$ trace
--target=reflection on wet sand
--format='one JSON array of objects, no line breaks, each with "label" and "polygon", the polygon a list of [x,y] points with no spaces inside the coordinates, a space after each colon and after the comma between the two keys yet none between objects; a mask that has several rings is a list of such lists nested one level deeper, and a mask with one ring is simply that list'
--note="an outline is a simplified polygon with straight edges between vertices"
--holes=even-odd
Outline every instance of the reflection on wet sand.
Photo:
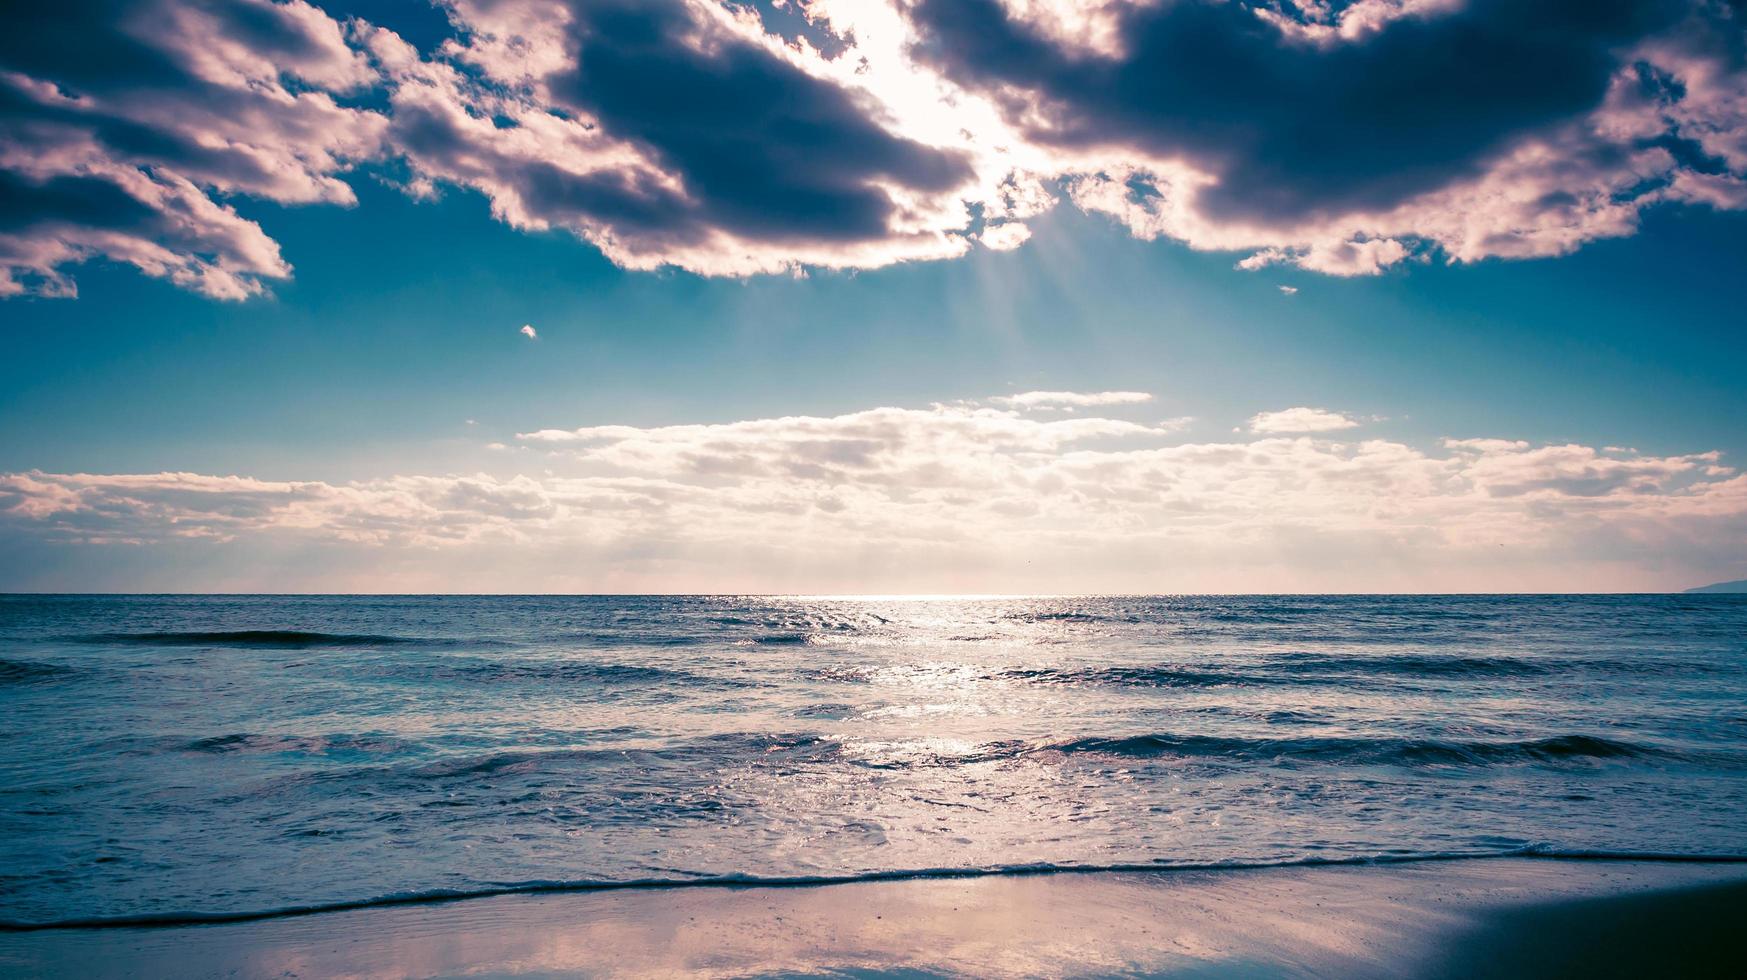
[{"label": "reflection on wet sand", "polygon": [[[1065,874],[887,881],[812,887],[676,888],[497,898],[294,917],[231,925],[144,929],[62,930],[0,935],[0,973],[94,977],[120,975],[340,977],[487,975],[717,976],[843,974],[999,976],[1126,975],[1265,976],[1540,975],[1596,961],[1597,951],[1631,942],[1638,958],[1612,961],[1644,967],[1646,954],[1676,967],[1739,959],[1747,942],[1732,926],[1747,908],[1747,865],[1498,859],[1361,867],[1283,868],[1242,871]],[[1631,922],[1656,922],[1655,941],[1632,942]]]}]

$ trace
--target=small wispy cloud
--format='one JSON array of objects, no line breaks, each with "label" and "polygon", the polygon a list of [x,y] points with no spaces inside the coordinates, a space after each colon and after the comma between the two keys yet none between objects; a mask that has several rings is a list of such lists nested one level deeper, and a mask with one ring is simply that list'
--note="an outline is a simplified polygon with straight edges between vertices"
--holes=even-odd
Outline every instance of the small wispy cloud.
[{"label": "small wispy cloud", "polygon": [[1324,432],[1354,428],[1361,424],[1359,420],[1345,414],[1324,409],[1300,406],[1276,411],[1259,413],[1249,420],[1250,432],[1271,434]]},{"label": "small wispy cloud", "polygon": [[1150,393],[1130,391],[1080,392],[1058,391],[1034,391],[1007,396],[999,396],[989,399],[990,403],[1002,406],[1022,409],[1095,407],[1143,403],[1151,401],[1153,397]]},{"label": "small wispy cloud", "polygon": [[524,324],[520,329],[519,333],[527,338],[531,340],[538,340],[538,335],[534,327],[528,324]]},{"label": "small wispy cloud", "polygon": [[1294,295],[1299,291],[1297,287],[1286,285],[1279,285],[1278,288],[1281,293],[1288,296]]}]

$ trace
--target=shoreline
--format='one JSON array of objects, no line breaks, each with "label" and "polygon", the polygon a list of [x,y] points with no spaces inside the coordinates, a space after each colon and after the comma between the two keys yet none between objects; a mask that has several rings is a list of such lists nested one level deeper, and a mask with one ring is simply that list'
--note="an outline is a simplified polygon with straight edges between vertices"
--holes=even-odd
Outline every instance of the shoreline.
[{"label": "shoreline", "polygon": [[1747,940],[1736,925],[1747,918],[1747,862],[1688,859],[1493,856],[1231,868],[1043,869],[803,882],[699,882],[433,897],[188,924],[61,925],[0,931],[0,972],[23,977],[210,976],[600,975],[1025,975],[1374,976],[1625,974],[1650,970],[1675,975],[1743,961]]},{"label": "shoreline", "polygon": [[1104,865],[1029,864],[985,867],[952,867],[795,876],[726,875],[679,878],[554,880],[513,883],[469,889],[440,889],[266,909],[206,912],[197,911],[129,914],[37,921],[0,919],[0,934],[117,929],[149,929],[238,924],[409,906],[441,905],[515,896],[550,896],[622,891],[665,891],[696,888],[741,889],[758,888],[787,889],[890,882],[1110,874],[1170,875],[1175,873],[1248,872],[1295,869],[1388,867],[1491,860],[1516,860],[1666,864],[1747,865],[1747,856],[1644,852],[1558,851],[1529,848],[1515,851],[1318,858],[1272,862],[1238,862],[1198,864],[1116,863]]}]

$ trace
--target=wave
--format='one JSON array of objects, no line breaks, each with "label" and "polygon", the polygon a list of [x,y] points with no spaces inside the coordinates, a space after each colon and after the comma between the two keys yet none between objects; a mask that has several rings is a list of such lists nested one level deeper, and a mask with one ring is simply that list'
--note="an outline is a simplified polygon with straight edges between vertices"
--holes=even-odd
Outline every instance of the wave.
[{"label": "wave", "polygon": [[212,754],[247,753],[290,753],[323,754],[331,752],[367,752],[372,753],[405,751],[409,745],[404,740],[377,734],[339,734],[310,736],[236,733],[193,740],[174,746],[177,751]]},{"label": "wave", "polygon": [[[987,673],[970,674],[966,679],[980,681],[1013,681],[1043,685],[1077,686],[1096,685],[1145,687],[1209,687],[1260,684],[1304,683],[1293,679],[1261,675],[1197,670],[1159,665],[1126,667],[1018,667]],[[798,669],[799,676],[812,681],[836,683],[868,683],[888,668],[872,665],[826,665]]]},{"label": "wave", "polygon": [[1024,623],[1084,623],[1088,624],[1107,623],[1135,624],[1144,621],[1135,615],[1090,613],[1079,611],[1051,611],[1049,612],[1013,612],[1002,615],[1001,619]]},{"label": "wave", "polygon": [[1194,735],[1148,734],[1117,738],[1087,738],[1044,745],[1027,751],[1104,755],[1140,759],[1165,757],[1241,761],[1294,761],[1417,766],[1477,766],[1518,763],[1552,763],[1582,760],[1619,760],[1641,758],[1679,758],[1678,754],[1660,748],[1577,734],[1518,741],[1451,741],[1430,739],[1313,737],[1280,739],[1256,739]]},{"label": "wave", "polygon": [[77,673],[73,669],[53,664],[31,661],[20,661],[0,659],[0,684],[20,684],[51,680]]},{"label": "wave", "polygon": [[1533,676],[1551,672],[1549,667],[1527,661],[1502,658],[1419,656],[1345,657],[1287,653],[1247,669],[1211,670],[1170,664],[1114,666],[1013,668],[989,675],[988,679],[1012,680],[1047,685],[1103,685],[1127,687],[1204,687],[1300,685],[1334,683],[1353,674],[1416,677],[1496,677]]},{"label": "wave", "polygon": [[1007,670],[993,676],[1000,679],[1017,680],[1041,684],[1079,685],[1084,684],[1102,684],[1118,686],[1175,687],[1208,687],[1281,682],[1281,678],[1210,671],[1202,671],[1163,666],[1137,666],[1133,667],[1034,668],[1019,668]]},{"label": "wave", "polygon": [[700,738],[670,745],[617,745],[609,743],[595,747],[513,751],[450,758],[409,767],[395,767],[391,774],[426,779],[446,779],[489,776],[499,773],[522,775],[551,768],[554,764],[586,768],[602,762],[647,766],[657,763],[690,763],[700,760],[724,761],[735,758],[775,758],[784,753],[792,755],[823,747],[835,754],[836,744],[820,737],[807,735],[785,736],[728,734]]},{"label": "wave", "polygon": [[221,646],[262,648],[369,647],[413,644],[432,645],[450,642],[413,637],[371,634],[348,634],[293,630],[239,630],[235,631],[161,631],[100,633],[78,637],[82,642],[121,645],[146,646]]},{"label": "wave", "polygon": [[[1527,765],[1572,765],[1639,760],[1702,761],[1669,750],[1584,735],[1567,735],[1521,741],[1449,741],[1432,739],[1311,737],[1266,739],[1159,733],[1118,737],[1092,737],[1059,742],[1003,741],[985,743],[959,751],[935,751],[927,745],[870,748],[821,734],[732,733],[662,744],[641,741],[555,748],[496,751],[294,778],[363,779],[379,783],[481,781],[629,766],[642,773],[672,766],[766,764],[854,767],[860,769],[918,771],[1030,760],[1093,758],[1132,760],[1180,760],[1214,765],[1252,763],[1419,768]],[[239,735],[197,744],[177,743],[179,751],[326,751],[331,746],[307,749],[275,737]],[[331,749],[369,751],[367,746],[335,742]]]},{"label": "wave", "polygon": [[1509,849],[1316,857],[1276,861],[1172,862],[1165,860],[1087,864],[1036,863],[890,870],[839,874],[774,876],[734,873],[675,878],[536,880],[487,884],[477,888],[437,889],[257,910],[207,912],[191,911],[41,920],[0,920],[0,931],[13,933],[81,929],[163,927],[260,921],[368,909],[448,903],[504,896],[693,888],[806,888],[845,884],[895,881],[1112,874],[1159,874],[1256,871],[1287,868],[1370,867],[1504,859],[1568,861],[1690,863],[1747,863],[1747,855],[1561,849],[1541,843]]},{"label": "wave", "polygon": [[689,687],[723,687],[736,688],[752,686],[752,682],[731,678],[706,676],[690,672],[646,665],[602,663],[579,660],[528,660],[518,661],[460,660],[425,664],[397,663],[388,668],[389,675],[428,680],[475,683],[510,682],[552,682],[602,684],[674,684]]},{"label": "wave", "polygon": [[543,633],[539,639],[547,643],[579,643],[585,648],[630,647],[634,648],[653,647],[682,647],[705,646],[722,642],[720,636],[679,632],[667,627],[657,630],[652,628],[612,631],[602,630]]},{"label": "wave", "polygon": [[1422,654],[1406,654],[1367,656],[1340,656],[1305,653],[1288,653],[1270,659],[1291,671],[1313,673],[1341,673],[1348,672],[1419,676],[1474,676],[1497,677],[1542,675],[1556,670],[1560,666],[1521,658]]},{"label": "wave", "polygon": [[1278,654],[1253,664],[1232,664],[1229,669],[1207,669],[1171,664],[1107,666],[1012,668],[989,676],[993,679],[1019,680],[1040,684],[1160,687],[1278,686],[1345,683],[1359,677],[1454,679],[1520,678],[1555,675],[1576,671],[1633,673],[1695,674],[1713,673],[1716,669],[1704,664],[1592,659],[1560,660],[1427,654],[1366,655],[1349,656],[1307,653]]},{"label": "wave", "polygon": [[816,641],[812,633],[773,633],[754,637],[750,641],[753,645],[774,646],[791,646],[808,645]]},{"label": "wave", "polygon": [[1431,654],[1402,654],[1347,656],[1302,652],[1277,655],[1270,660],[1300,673],[1365,673],[1431,677],[1520,677],[1565,674],[1575,672],[1690,675],[1718,673],[1726,669],[1720,665],[1648,657],[1639,659],[1600,658],[1577,656],[1535,658],[1466,656]]}]

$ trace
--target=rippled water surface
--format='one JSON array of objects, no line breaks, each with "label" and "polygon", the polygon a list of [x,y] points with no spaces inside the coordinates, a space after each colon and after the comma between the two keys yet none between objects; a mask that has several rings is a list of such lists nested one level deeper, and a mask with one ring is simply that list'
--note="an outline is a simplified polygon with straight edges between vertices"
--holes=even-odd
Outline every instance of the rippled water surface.
[{"label": "rippled water surface", "polygon": [[1615,597],[1254,597],[875,599],[703,597],[0,597],[0,918],[14,922],[270,910],[450,890],[464,892],[548,882],[818,876],[1005,866],[1247,863],[1523,850],[1747,854],[1747,596]]}]

